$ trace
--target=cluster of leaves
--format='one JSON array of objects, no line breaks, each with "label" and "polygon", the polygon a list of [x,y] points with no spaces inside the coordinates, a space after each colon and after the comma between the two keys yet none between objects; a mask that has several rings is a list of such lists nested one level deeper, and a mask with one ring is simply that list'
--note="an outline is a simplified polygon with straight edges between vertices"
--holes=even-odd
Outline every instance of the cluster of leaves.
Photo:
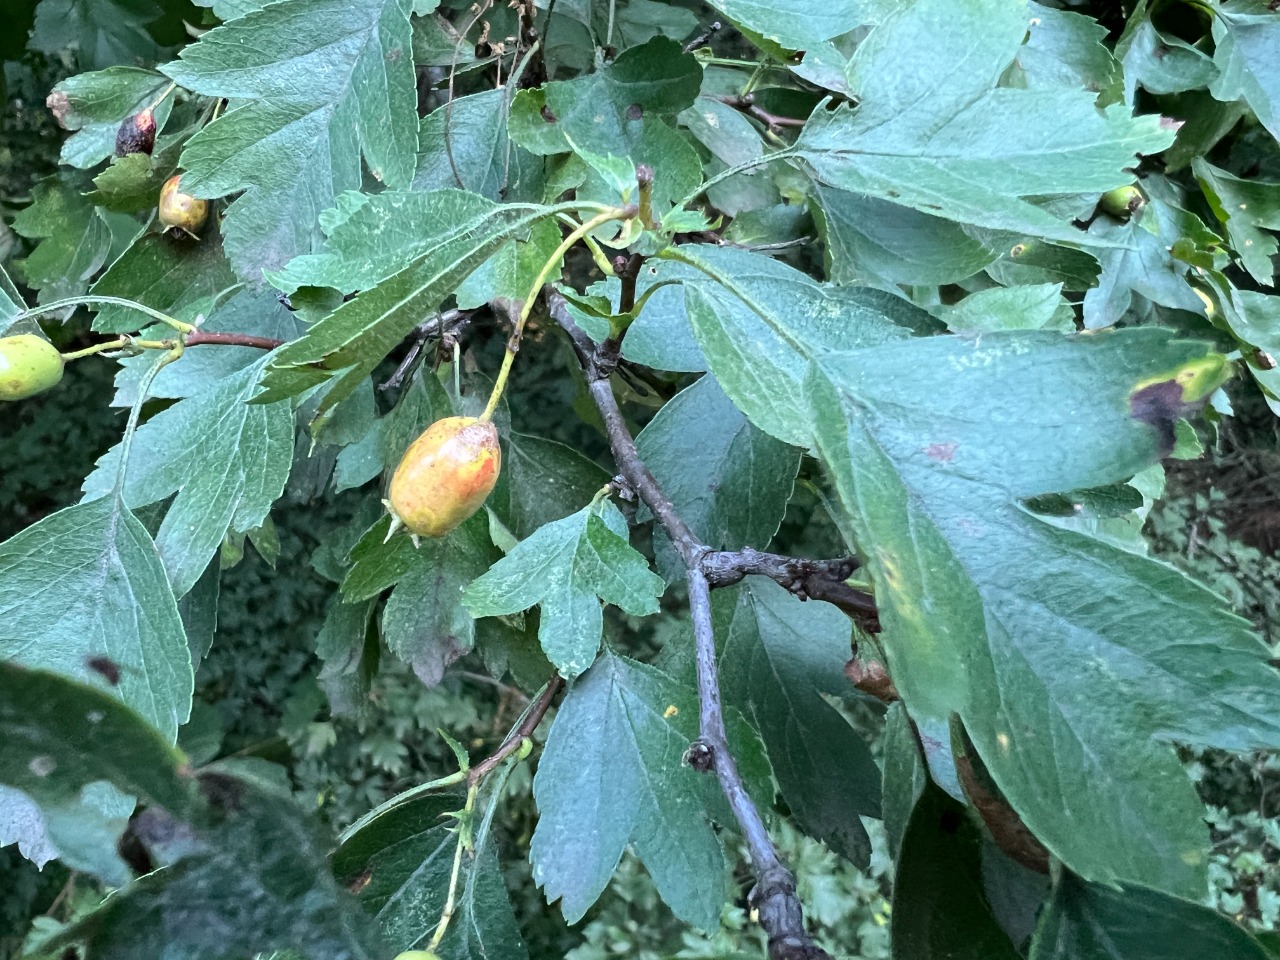
[{"label": "cluster of leaves", "polygon": [[[1261,0],[1081,7],[1001,0],[666,4],[471,5],[430,0],[212,0],[184,9],[200,38],[180,47],[168,11],[139,0],[41,0],[31,24],[31,48],[76,56],[82,71],[54,87],[47,104],[65,131],[60,166],[10,224],[29,246],[14,268],[41,312],[0,274],[0,335],[90,299],[94,334],[138,336],[176,354],[190,327],[225,337],[164,366],[142,348],[120,353],[114,402],[134,413],[124,437],[83,480],[83,499],[0,543],[0,841],[90,874],[119,892],[35,947],[51,955],[72,944],[104,957],[178,951],[199,959],[292,949],[318,960],[428,947],[454,957],[527,954],[505,886],[495,820],[526,751],[503,751],[478,768],[453,739],[458,771],[390,798],[347,826],[335,847],[260,765],[204,739],[193,673],[217,642],[222,567],[247,549],[279,558],[273,509],[289,498],[346,497],[350,520],[328,533],[312,564],[334,588],[314,644],[321,670],[284,710],[287,730],[320,744],[332,733],[311,723],[322,690],[334,715],[366,713],[385,657],[433,687],[461,663],[538,701],[567,682],[530,786],[539,816],[527,843],[534,881],[572,924],[595,905],[629,848],[678,919],[714,931],[738,892],[726,801],[683,758],[701,729],[687,614],[680,611],[681,550],[616,492],[586,395],[560,395],[582,424],[551,433],[528,413],[549,403],[517,375],[499,413],[505,469],[488,506],[447,537],[417,546],[379,514],[380,480],[428,422],[481,410],[504,326],[551,278],[576,344],[621,351],[615,391],[639,424],[638,453],[698,540],[717,549],[799,549],[782,522],[798,501],[822,505],[813,523],[859,558],[883,631],[863,636],[838,610],[758,578],[716,591],[711,611],[731,746],[751,797],[781,830],[799,829],[859,867],[871,862],[864,817],[882,818],[895,873],[891,928],[895,956],[1266,955],[1264,944],[1200,902],[1208,892],[1211,836],[1173,745],[1242,752],[1280,747],[1280,701],[1266,647],[1220,597],[1149,556],[1140,532],[1167,455],[1198,452],[1195,413],[1231,414],[1220,388],[1235,368],[1280,413],[1280,298],[1272,291],[1280,214],[1280,14]],[[835,704],[867,700],[844,677],[851,634],[896,686],[880,764]],[[158,186],[181,168],[183,190],[214,201],[217,217],[198,239],[162,235],[150,222]],[[152,152],[111,157],[120,123],[149,107],[160,130]],[[574,352],[539,312],[523,345],[564,359],[561,383],[580,384]],[[435,360],[374,389],[410,343]],[[1134,181],[1140,198],[1122,210],[1098,198]],[[374,762],[391,772],[405,748],[389,740]],[[144,328],[132,303],[180,332]],[[566,225],[583,239],[560,263]]]}]

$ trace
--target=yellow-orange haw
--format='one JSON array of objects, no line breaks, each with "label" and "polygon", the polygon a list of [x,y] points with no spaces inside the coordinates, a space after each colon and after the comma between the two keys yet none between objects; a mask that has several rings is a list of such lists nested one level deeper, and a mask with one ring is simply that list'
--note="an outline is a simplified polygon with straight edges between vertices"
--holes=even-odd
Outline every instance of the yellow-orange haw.
[{"label": "yellow-orange haw", "polygon": [[490,421],[472,417],[449,417],[435,422],[415,440],[404,455],[391,480],[388,505],[394,517],[416,535],[434,538],[445,536],[471,516],[481,507],[496,483],[502,463],[497,428]]},{"label": "yellow-orange haw", "polygon": [[158,206],[159,220],[165,227],[181,231],[194,238],[207,219],[209,202],[179,191],[180,173],[166,181],[161,190]]},{"label": "yellow-orange haw", "polygon": [[0,338],[0,400],[21,400],[50,389],[61,380],[64,369],[64,360],[56,348],[49,342],[38,336],[29,333]]}]

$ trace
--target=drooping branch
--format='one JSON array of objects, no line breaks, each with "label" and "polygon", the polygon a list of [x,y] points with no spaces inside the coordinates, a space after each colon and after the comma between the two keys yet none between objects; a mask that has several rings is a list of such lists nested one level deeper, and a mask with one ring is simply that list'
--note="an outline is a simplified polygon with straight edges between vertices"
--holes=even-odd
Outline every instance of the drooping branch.
[{"label": "drooping branch", "polygon": [[[549,288],[547,294],[551,315],[570,336],[585,373],[591,397],[601,417],[621,476],[665,529],[686,567],[695,645],[700,712],[700,735],[687,752],[688,763],[701,772],[713,770],[747,843],[756,883],[748,898],[769,938],[770,960],[820,960],[829,956],[816,946],[804,927],[802,906],[797,895],[795,877],[782,861],[768,834],[762,816],[747,791],[728,744],[721,699],[710,599],[712,577],[719,586],[738,581],[751,572],[794,580],[811,596],[822,592],[815,585],[822,576],[847,578],[854,569],[853,561],[797,561],[768,554],[715,552],[699,541],[640,457],[608,378],[617,364],[616,353],[599,349],[569,317],[563,298]],[[735,557],[742,569],[731,566]]]}]

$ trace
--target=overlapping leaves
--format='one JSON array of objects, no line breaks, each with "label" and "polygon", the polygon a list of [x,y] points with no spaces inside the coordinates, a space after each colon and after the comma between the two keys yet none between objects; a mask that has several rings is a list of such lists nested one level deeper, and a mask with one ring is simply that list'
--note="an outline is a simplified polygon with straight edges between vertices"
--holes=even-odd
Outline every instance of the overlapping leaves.
[{"label": "overlapping leaves", "polygon": [[231,98],[236,104],[192,139],[183,152],[184,188],[198,196],[217,197],[244,191],[228,208],[223,229],[229,257],[241,276],[251,281],[313,247],[318,217],[342,191],[360,187],[362,156],[377,179],[392,187],[405,187],[412,179],[418,145],[408,0],[289,0],[251,12],[211,31],[184,49],[180,60],[166,65],[165,71],[182,86],[207,96]]},{"label": "overlapping leaves", "polygon": [[955,222],[1080,243],[1081,233],[1036,201],[1047,197],[1103,191],[1123,184],[1136,155],[1161,151],[1172,142],[1172,132],[1160,128],[1156,117],[1133,117],[1118,103],[1099,113],[1092,92],[1063,85],[1017,89],[995,86],[998,78],[1018,53],[1027,27],[1025,8],[998,0],[983,0],[958,7],[943,0],[919,0],[901,5],[871,30],[849,64],[850,81],[860,100],[857,109],[818,110],[809,119],[792,152],[816,183],[888,201]]},{"label": "overlapping leaves", "polygon": [[[560,900],[567,921],[577,922],[603,891],[628,843],[645,865],[665,901],[676,915],[707,930],[716,927],[725,892],[725,863],[720,841],[708,817],[708,802],[716,785],[682,762],[683,753],[697,734],[697,694],[653,668],[608,652],[576,681],[558,711],[533,786],[541,815],[531,843],[534,877],[551,901]],[[768,765],[749,732],[738,721],[729,730],[736,757],[749,783],[768,783]]]},{"label": "overlapping leaves", "polygon": [[[1018,504],[1022,498],[1121,481],[1171,449],[1174,420],[1221,381],[1223,367],[1200,347],[1153,329],[1084,338],[1032,333],[986,334],[979,340],[933,338],[818,359],[809,387],[819,450],[866,554],[876,584],[891,672],[912,713],[937,719],[958,713],[1000,787],[1037,836],[1075,871],[1091,879],[1139,881],[1179,895],[1200,896],[1207,852],[1197,797],[1165,740],[1241,749],[1280,745],[1280,699],[1261,644],[1211,594],[1158,563],[1038,520]],[[922,381],[918,370],[946,372]]]},{"label": "overlapping leaves", "polygon": [[575,677],[591,666],[600,644],[603,628],[602,600],[637,616],[655,613],[665,584],[650,570],[646,559],[629,545],[626,519],[608,500],[591,505],[566,518],[542,526],[467,588],[463,602],[474,617],[514,614],[538,604],[541,610],[539,639],[547,656],[566,677]]}]

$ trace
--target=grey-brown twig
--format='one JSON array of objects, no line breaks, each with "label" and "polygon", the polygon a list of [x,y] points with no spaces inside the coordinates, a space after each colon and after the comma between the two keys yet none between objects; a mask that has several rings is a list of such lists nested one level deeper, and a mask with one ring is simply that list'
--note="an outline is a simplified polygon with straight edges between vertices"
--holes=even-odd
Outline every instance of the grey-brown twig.
[{"label": "grey-brown twig", "polygon": [[748,898],[768,936],[770,960],[830,960],[806,932],[794,876],[782,861],[769,836],[759,809],[748,793],[728,744],[720,691],[710,596],[711,586],[734,584],[750,573],[771,576],[798,595],[818,597],[824,590],[817,583],[824,578],[842,584],[857,565],[850,558],[834,561],[806,561],[753,551],[715,552],[697,539],[640,457],[608,379],[618,363],[616,351],[599,349],[569,316],[562,297],[548,287],[547,297],[551,315],[571,337],[587,380],[588,391],[600,415],[620,474],[666,531],[686,567],[691,613],[694,631],[700,713],[699,738],[691,745],[686,759],[697,771],[713,770],[746,841],[757,883]]}]

